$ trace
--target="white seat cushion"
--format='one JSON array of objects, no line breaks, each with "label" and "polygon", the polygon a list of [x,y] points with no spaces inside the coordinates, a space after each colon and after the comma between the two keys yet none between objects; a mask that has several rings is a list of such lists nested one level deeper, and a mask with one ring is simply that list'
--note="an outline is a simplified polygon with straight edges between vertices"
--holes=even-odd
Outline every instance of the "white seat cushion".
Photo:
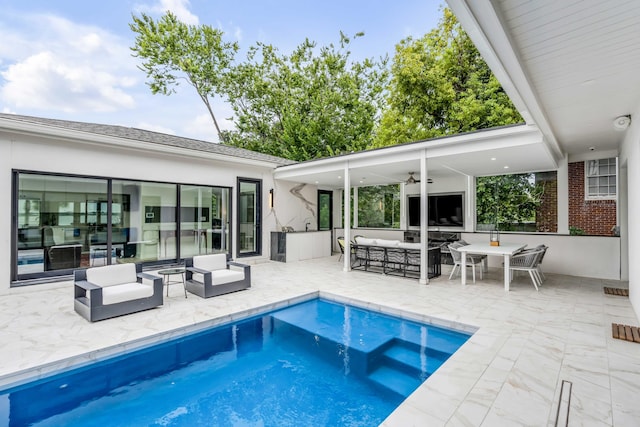
[{"label": "white seat cushion", "polygon": [[143,298],[151,297],[153,294],[153,287],[148,285],[142,284],[136,282],[134,283],[129,283],[109,286],[102,289],[103,297],[103,304],[106,305],[118,303]]},{"label": "white seat cushion", "polygon": [[194,267],[210,271],[219,270],[225,270],[227,267],[227,263],[226,254],[213,254],[209,255],[193,256],[193,265]]},{"label": "white seat cushion", "polygon": [[356,237],[356,243],[360,245],[368,245],[375,246],[378,244],[377,243],[376,239],[372,239],[361,237]]},{"label": "white seat cushion", "polygon": [[90,268],[86,270],[86,277],[88,282],[102,287],[106,287],[123,284],[135,282],[137,281],[136,265],[132,263],[127,263],[125,264],[119,264]]},{"label": "white seat cushion", "polygon": [[376,239],[377,244],[378,246],[387,247],[398,247],[400,243],[400,241],[398,240],[390,240],[380,239]]},{"label": "white seat cushion", "polygon": [[[245,279],[244,271],[230,270],[224,269],[226,270],[217,270],[212,272],[212,285],[219,285],[232,282],[241,281]],[[192,279],[199,282],[204,283],[204,275],[200,273],[193,273]]]}]

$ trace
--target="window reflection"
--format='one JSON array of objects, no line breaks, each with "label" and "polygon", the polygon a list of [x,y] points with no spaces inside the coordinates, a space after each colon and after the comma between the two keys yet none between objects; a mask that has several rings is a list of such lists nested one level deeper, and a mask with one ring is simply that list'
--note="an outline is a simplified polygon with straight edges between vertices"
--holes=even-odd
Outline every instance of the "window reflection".
[{"label": "window reflection", "polygon": [[17,220],[17,271],[20,276],[58,270],[66,270],[90,266],[92,262],[91,244],[98,228],[104,225],[107,216],[100,213],[100,207],[106,206],[107,194],[107,181],[99,179],[76,178],[31,174],[20,174],[18,182]]},{"label": "window reflection", "polygon": [[113,230],[113,242],[118,262],[144,262],[173,259],[177,258],[176,237],[176,215],[177,201],[175,184],[152,183],[144,182],[113,180],[113,205],[119,204],[124,206],[120,214],[122,220],[121,227]]},{"label": "window reflection", "polygon": [[181,217],[181,232],[186,238],[181,239],[181,251],[182,257],[190,257],[195,255],[225,252],[229,252],[229,189],[225,188],[182,185],[180,191]]}]

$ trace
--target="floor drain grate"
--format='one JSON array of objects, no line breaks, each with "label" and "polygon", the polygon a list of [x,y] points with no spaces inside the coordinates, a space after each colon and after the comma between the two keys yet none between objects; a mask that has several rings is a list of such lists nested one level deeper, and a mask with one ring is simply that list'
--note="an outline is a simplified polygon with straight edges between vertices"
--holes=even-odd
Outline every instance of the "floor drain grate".
[{"label": "floor drain grate", "polygon": [[569,426],[569,415],[571,403],[572,386],[573,386],[572,382],[567,380],[562,380],[559,399],[558,400],[558,405],[556,413],[556,419],[553,427],[563,426],[565,427]]},{"label": "floor drain grate", "polygon": [[640,343],[640,328],[632,326],[613,323],[612,326],[612,332],[613,338],[618,339],[624,340],[632,342]]},{"label": "floor drain grate", "polygon": [[608,295],[625,296],[629,297],[629,290],[627,289],[620,288],[604,287],[604,293]]}]

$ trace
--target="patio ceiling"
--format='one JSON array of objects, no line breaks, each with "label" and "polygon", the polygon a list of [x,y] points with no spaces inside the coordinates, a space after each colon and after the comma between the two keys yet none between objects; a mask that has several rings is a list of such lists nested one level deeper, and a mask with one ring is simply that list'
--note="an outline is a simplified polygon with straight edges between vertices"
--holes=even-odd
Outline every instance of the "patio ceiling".
[{"label": "patio ceiling", "polygon": [[376,185],[406,182],[410,172],[415,172],[414,177],[420,179],[420,158],[426,152],[428,177],[434,180],[457,174],[480,176],[500,174],[507,172],[516,173],[556,169],[557,165],[556,158],[535,127],[523,125],[481,131],[362,152],[280,167],[275,171],[274,178],[310,184],[329,189],[343,187],[344,183],[343,175],[347,163],[350,171],[350,186]]},{"label": "patio ceiling", "polygon": [[561,153],[575,154],[587,152],[591,146],[597,151],[618,150],[624,134],[613,129],[613,119],[636,112],[640,104],[640,4],[637,0],[538,0],[534,1],[514,0],[448,0],[449,5],[464,27],[528,124],[536,124],[551,144]]}]

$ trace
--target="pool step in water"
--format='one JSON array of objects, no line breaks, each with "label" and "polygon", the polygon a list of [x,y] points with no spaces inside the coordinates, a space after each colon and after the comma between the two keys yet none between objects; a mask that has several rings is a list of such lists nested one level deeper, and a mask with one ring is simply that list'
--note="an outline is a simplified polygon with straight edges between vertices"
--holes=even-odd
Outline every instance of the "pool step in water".
[{"label": "pool step in water", "polygon": [[425,348],[414,344],[403,341],[396,341],[394,344],[383,352],[380,359],[381,363],[392,366],[409,374],[420,378],[423,380],[427,378],[447,359],[449,355],[429,348]]},{"label": "pool step in water", "polygon": [[381,386],[398,394],[404,397],[408,396],[421,384],[421,380],[402,371],[385,365],[379,367],[368,375],[369,379]]},{"label": "pool step in water", "polygon": [[373,381],[386,388],[406,397],[412,392],[441,365],[448,356],[442,352],[422,347],[413,343],[401,340],[393,340],[390,344],[376,359],[376,366],[368,376]]}]

